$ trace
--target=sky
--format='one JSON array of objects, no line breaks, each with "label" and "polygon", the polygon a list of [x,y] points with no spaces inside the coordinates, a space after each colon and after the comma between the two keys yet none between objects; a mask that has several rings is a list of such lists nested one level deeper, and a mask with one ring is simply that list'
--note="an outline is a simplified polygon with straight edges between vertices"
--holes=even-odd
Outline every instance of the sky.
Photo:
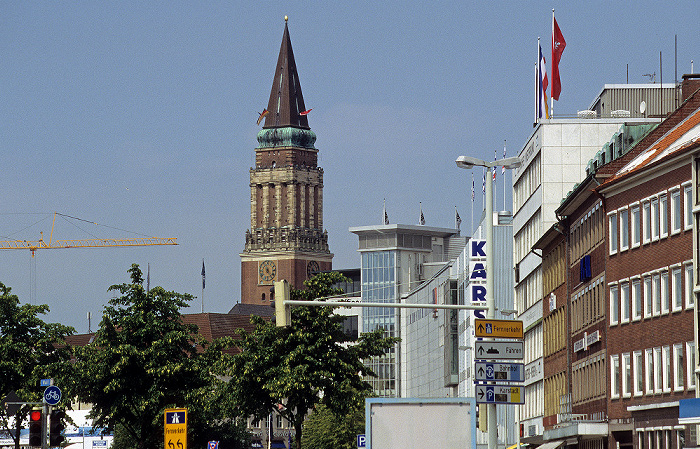
[{"label": "sky", "polygon": [[[240,300],[240,256],[250,222],[249,170],[254,164],[258,112],[266,108],[287,14],[290,34],[311,129],[316,133],[320,165],[324,171],[324,219],[335,269],[360,267],[357,238],[348,227],[382,224],[384,201],[390,223],[418,224],[421,207],[428,226],[454,228],[455,207],[462,218],[461,233],[468,235],[482,208],[480,172],[475,171],[477,196],[471,201],[471,172],[458,169],[454,161],[461,154],[487,159],[518,154],[533,130],[535,66],[538,36],[549,65],[553,7],[566,44],[560,65],[562,90],[553,115],[570,116],[588,108],[605,84],[650,83],[650,73],[668,83],[691,71],[691,59],[700,64],[700,8],[696,0],[615,2],[511,1],[493,2],[329,1],[160,1],[48,2],[0,1],[0,151],[3,169],[0,178],[0,240],[76,239],[95,238],[177,237],[178,246],[38,250],[33,258],[28,250],[0,250],[0,281],[23,301],[51,307],[44,320],[71,325],[80,333],[97,328],[104,305],[115,295],[108,287],[130,281],[127,271],[133,262],[150,271],[150,285],[196,296],[186,313],[207,312],[225,313]],[[496,208],[510,210],[510,173],[504,178],[497,171]],[[206,288],[202,290],[201,266],[206,265]]]}]

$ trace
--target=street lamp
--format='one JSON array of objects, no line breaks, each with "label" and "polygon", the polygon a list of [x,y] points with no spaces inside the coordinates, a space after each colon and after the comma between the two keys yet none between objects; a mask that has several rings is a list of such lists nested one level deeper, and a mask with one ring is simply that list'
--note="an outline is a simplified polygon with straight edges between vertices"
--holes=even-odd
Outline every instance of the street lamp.
[{"label": "street lamp", "polygon": [[[493,184],[492,180],[488,180],[485,184],[485,228],[486,274],[486,319],[495,319],[494,276],[493,226]],[[490,169],[501,165],[507,169],[515,169],[521,166],[522,162],[520,158],[516,157],[506,158],[489,162],[476,158],[468,156],[460,156],[455,160],[457,167],[465,169],[470,169],[476,166],[481,166]],[[496,404],[487,404],[487,413],[488,449],[496,449],[497,443],[497,429]]]}]

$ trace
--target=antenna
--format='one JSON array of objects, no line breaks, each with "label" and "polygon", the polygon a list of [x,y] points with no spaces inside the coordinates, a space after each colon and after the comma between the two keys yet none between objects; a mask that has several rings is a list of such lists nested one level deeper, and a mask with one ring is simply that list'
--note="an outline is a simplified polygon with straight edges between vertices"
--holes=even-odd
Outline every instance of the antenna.
[{"label": "antenna", "polygon": [[649,77],[650,83],[655,83],[655,79],[656,73],[654,72],[652,73],[648,73],[641,76],[648,77]]}]

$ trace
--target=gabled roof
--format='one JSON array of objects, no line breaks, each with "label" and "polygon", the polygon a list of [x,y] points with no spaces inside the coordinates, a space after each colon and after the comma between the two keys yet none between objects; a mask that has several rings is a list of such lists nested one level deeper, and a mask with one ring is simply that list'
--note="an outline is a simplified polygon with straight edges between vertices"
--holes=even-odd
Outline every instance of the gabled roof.
[{"label": "gabled roof", "polygon": [[306,111],[299,81],[286,19],[285,17],[285,27],[269,100],[267,108],[268,112],[263,128],[295,127],[305,129],[309,129],[307,116],[299,113]]}]

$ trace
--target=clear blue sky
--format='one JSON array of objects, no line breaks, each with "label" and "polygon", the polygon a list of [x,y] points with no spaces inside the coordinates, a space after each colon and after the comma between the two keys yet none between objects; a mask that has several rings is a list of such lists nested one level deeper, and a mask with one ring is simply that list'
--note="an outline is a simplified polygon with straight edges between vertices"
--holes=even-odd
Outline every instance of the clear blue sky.
[{"label": "clear blue sky", "polygon": [[[151,285],[201,296],[201,259],[206,261],[205,311],[226,313],[240,298],[240,254],[250,219],[249,169],[254,163],[257,113],[267,105],[286,14],[306,105],[324,173],[324,219],[336,268],[358,267],[357,239],[347,227],[381,223],[384,198],[391,223],[417,224],[420,201],[428,226],[453,227],[455,205],[463,220],[463,234],[471,228],[470,173],[455,167],[454,159],[463,153],[489,159],[502,152],[505,139],[509,157],[517,154],[532,131],[534,66],[539,35],[545,54],[549,53],[552,7],[567,43],[560,65],[562,92],[554,114],[570,115],[587,108],[604,84],[627,82],[647,83],[644,74],[655,72],[659,81],[659,52],[663,52],[663,82],[674,80],[674,35],[678,35],[678,77],[689,72],[692,58],[700,69],[700,4],[692,0],[669,2],[479,2],[331,1],[279,2],[82,1],[62,2],[4,1],[0,5],[0,137],[3,164],[0,203],[0,239],[36,239],[51,232],[51,211],[99,223],[57,221],[53,238],[134,237],[138,234],[178,238],[178,247],[45,250],[36,253],[36,302],[50,304],[49,321],[59,321],[87,332],[86,312],[92,312],[94,331],[111,285],[129,280],[126,271],[132,262],[151,267]],[[0,251],[0,279],[26,302],[30,301],[31,267],[29,251]],[[480,181],[477,174],[476,210],[481,211]],[[502,205],[503,186],[499,171],[497,205]],[[200,311],[199,298],[188,311]]]}]

